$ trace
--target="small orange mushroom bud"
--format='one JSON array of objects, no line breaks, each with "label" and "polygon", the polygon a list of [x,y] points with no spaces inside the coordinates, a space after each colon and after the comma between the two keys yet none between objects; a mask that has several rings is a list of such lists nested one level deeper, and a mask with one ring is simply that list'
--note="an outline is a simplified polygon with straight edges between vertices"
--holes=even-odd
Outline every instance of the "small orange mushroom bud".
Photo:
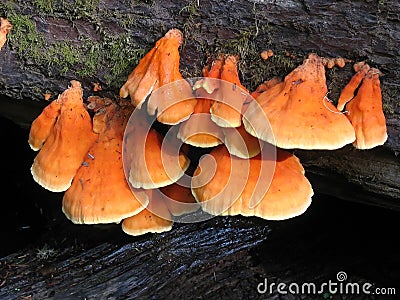
[{"label": "small orange mushroom bud", "polygon": [[266,60],[274,55],[274,52],[270,49],[266,50],[265,50],[260,53],[262,54],[260,54],[262,59]]},{"label": "small orange mushroom bud", "polygon": [[343,68],[345,66],[346,62],[344,58],[338,57],[340,58],[335,58],[335,65],[341,68]]},{"label": "small orange mushroom bud", "polygon": [[45,93],[44,95],[43,93],[44,99],[45,101],[49,101],[52,95],[51,93]]},{"label": "small orange mushroom bud", "polygon": [[99,82],[94,82],[92,83],[93,87],[93,91],[95,92],[103,90],[102,89],[102,88]]}]

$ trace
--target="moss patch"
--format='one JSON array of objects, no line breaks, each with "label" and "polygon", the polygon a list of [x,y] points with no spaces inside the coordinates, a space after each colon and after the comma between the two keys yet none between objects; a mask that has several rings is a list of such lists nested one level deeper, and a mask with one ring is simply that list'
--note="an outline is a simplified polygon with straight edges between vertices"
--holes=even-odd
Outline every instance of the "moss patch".
[{"label": "moss patch", "polygon": [[[12,1],[7,3],[0,3],[0,14],[7,16],[13,26],[8,38],[9,47],[16,53],[22,66],[26,68],[33,66],[40,69],[42,73],[50,77],[63,76],[74,77],[79,80],[100,81],[110,88],[119,88],[130,72],[144,54],[145,50],[134,44],[127,33],[113,34],[109,33],[105,30],[100,30],[97,26],[97,22],[93,20],[92,11],[97,9],[98,0],[85,1],[81,0],[75,2],[67,1],[62,1],[57,4],[52,0],[35,0],[32,4],[38,11],[28,12],[15,11]],[[95,40],[86,34],[79,34],[78,38],[71,39],[67,38],[51,42],[47,40],[44,33],[38,30],[34,17],[38,14],[50,17],[60,9],[67,9],[70,20],[68,20],[72,29],[76,20],[90,16],[89,23],[94,24],[94,30],[98,29],[99,37]]]}]

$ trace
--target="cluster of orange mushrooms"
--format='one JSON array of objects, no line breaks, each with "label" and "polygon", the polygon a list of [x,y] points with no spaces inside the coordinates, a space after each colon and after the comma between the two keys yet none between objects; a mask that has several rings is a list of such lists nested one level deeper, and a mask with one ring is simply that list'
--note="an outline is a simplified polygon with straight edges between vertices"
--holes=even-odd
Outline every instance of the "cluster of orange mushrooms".
[{"label": "cluster of orange mushrooms", "polygon": [[[171,230],[175,217],[201,210],[211,215],[234,215],[255,216],[270,220],[282,220],[301,215],[310,206],[313,190],[298,158],[286,149],[337,149],[351,143],[358,149],[367,149],[383,144],[387,139],[385,118],[383,113],[379,78],[380,72],[363,62],[354,65],[355,75],[343,90],[336,108],[327,97],[328,89],[326,84],[324,59],[312,53],[303,63],[283,79],[275,78],[265,82],[250,94],[240,82],[237,68],[238,56],[222,54],[203,70],[203,77],[193,83],[183,78],[179,70],[179,48],[184,37],[178,29],[170,29],[141,60],[120,90],[120,98],[113,100],[92,95],[84,103],[81,85],[77,80],[55,100],[48,105],[32,124],[28,141],[32,149],[39,152],[34,160],[31,170],[35,181],[50,191],[63,192],[62,211],[75,224],[122,223],[123,232],[132,235]],[[209,148],[209,154],[202,157],[197,165],[190,161],[190,149]],[[174,133],[167,136],[154,127],[155,117],[157,122]],[[129,96],[131,101],[123,100]]]}]

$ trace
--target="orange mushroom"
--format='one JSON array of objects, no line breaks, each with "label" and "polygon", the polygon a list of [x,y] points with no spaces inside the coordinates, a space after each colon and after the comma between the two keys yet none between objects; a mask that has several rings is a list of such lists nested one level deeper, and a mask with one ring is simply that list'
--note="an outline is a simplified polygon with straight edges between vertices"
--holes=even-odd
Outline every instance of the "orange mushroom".
[{"label": "orange mushroom", "polygon": [[[260,154],[261,148],[263,142],[247,132],[243,123],[240,126],[236,128],[232,128],[226,127],[222,129],[224,136],[224,143],[227,148],[229,153],[237,156],[241,158],[250,158]],[[252,102],[250,101],[243,103],[242,110],[242,114],[244,114],[248,107],[248,105]]]},{"label": "orange mushroom", "polygon": [[171,29],[160,39],[156,43],[155,47],[148,52],[140,61],[136,68],[132,72],[129,76],[125,84],[120,88],[120,97],[125,98],[130,94],[131,101],[134,106],[140,108],[150,94],[147,106],[147,110],[150,115],[154,115],[157,110],[157,118],[160,122],[171,125],[177,124],[187,119],[193,112],[197,101],[193,98],[191,86],[182,76],[179,70],[179,63],[180,57],[178,49],[183,40],[183,34],[177,29]]},{"label": "orange mushroom", "polygon": [[[198,168],[195,172],[193,182],[192,192],[204,211],[213,215],[234,215],[255,216],[270,220],[281,220],[291,218],[304,213],[311,203],[313,192],[311,185],[304,175],[304,170],[297,157],[286,151],[278,149],[275,157],[273,146],[269,145],[267,152],[246,160],[231,156],[224,146],[218,146],[211,151],[210,155],[201,159]],[[216,164],[216,170],[211,180],[207,181],[202,178],[208,176],[207,172],[202,171],[208,169],[210,164]]]},{"label": "orange mushroom", "polygon": [[95,113],[93,120],[95,132],[99,134],[98,139],[90,148],[85,159],[75,175],[71,186],[64,194],[62,205],[62,209],[65,215],[74,223],[84,224],[117,223],[126,218],[136,214],[143,210],[148,205],[148,200],[144,193],[139,191],[132,192],[125,178],[122,160],[122,144],[125,126],[128,119],[133,109],[133,106],[123,106],[112,103]]},{"label": "orange mushroom", "polygon": [[[43,135],[38,141],[45,139],[45,143],[34,160],[31,170],[34,180],[46,189],[56,192],[65,191],[70,187],[72,180],[80,166],[90,146],[94,143],[97,138],[97,134],[92,131],[92,122],[90,117],[83,105],[82,92],[81,84],[77,81],[71,81],[71,86],[67,90],[63,92],[57,101],[61,102],[61,107],[59,115],[47,138],[46,137],[50,123],[43,127],[45,129]],[[41,144],[36,141],[31,143],[36,147]],[[57,106],[53,102],[49,105]],[[56,110],[56,108],[48,109],[50,110]]]},{"label": "orange mushroom", "polygon": [[58,98],[45,107],[41,113],[32,123],[30,128],[29,139],[28,141],[31,148],[35,151],[40,150],[52,131],[55,124],[59,116],[61,111],[62,101]]},{"label": "orange mushroom", "polygon": [[354,129],[346,116],[339,112],[326,97],[328,90],[326,85],[325,70],[321,58],[312,53],[302,64],[285,77],[284,82],[275,85],[257,97],[256,101],[251,102],[243,117],[243,121],[247,131],[254,136],[282,148],[321,149],[336,149],[354,141],[355,137]]},{"label": "orange mushroom", "polygon": [[5,43],[7,39],[7,35],[12,28],[12,26],[10,22],[5,18],[0,17],[0,50],[1,50]]},{"label": "orange mushroom", "polygon": [[274,52],[270,49],[262,51],[260,55],[262,59],[266,60],[273,56],[274,54]]},{"label": "orange mushroom", "polygon": [[211,85],[219,82],[214,79],[219,78],[223,61],[219,58],[213,62],[210,71],[207,67],[203,69],[203,74],[204,78],[195,83],[197,103],[192,114],[189,119],[181,123],[179,129],[177,137],[185,143],[197,147],[207,148],[216,146],[222,143],[224,138],[222,130],[216,123],[211,120],[210,109],[214,101],[213,100],[215,92],[208,93],[202,85],[204,84],[208,89],[212,89]]},{"label": "orange mushroom", "polygon": [[369,149],[384,144],[388,138],[387,134],[386,121],[382,107],[382,97],[379,78],[380,72],[377,68],[371,68],[367,73],[362,82],[356,96],[347,104],[346,109],[348,112],[348,117],[355,130],[356,135],[356,139],[353,145],[358,149]]},{"label": "orange mushroom", "polygon": [[251,96],[255,99],[264,92],[268,90],[272,87],[281,82],[281,79],[277,77],[273,77],[273,78],[264,82],[257,87],[256,90],[251,93]]},{"label": "orange mushroom", "polygon": [[239,127],[241,124],[241,112],[243,103],[250,97],[247,90],[240,82],[237,66],[238,58],[232,54],[225,57],[225,58],[221,73],[219,91],[219,101],[215,101],[211,107],[210,111],[212,120],[221,127]]},{"label": "orange mushroom", "polygon": [[200,207],[191,192],[190,185],[190,176],[184,176],[175,183],[164,187],[160,188],[160,191],[163,195],[163,199],[169,210],[173,216],[179,216],[197,211]]},{"label": "orange mushroom", "polygon": [[182,176],[189,165],[190,161],[176,146],[174,142],[164,137],[150,126],[143,111],[136,109],[128,123],[124,139],[123,149],[124,153],[123,160],[126,167],[125,172],[131,185],[136,188],[152,189],[162,187],[174,183]]},{"label": "orange mushroom", "polygon": [[133,216],[127,218],[123,220],[122,225],[122,230],[126,233],[130,235],[136,236],[141,235],[148,233],[159,233],[171,230],[173,225],[172,216],[168,209],[167,205],[165,204],[161,192],[156,189],[154,190],[150,190],[146,192],[150,201],[147,208],[143,210],[139,213]]},{"label": "orange mushroom", "polygon": [[370,66],[364,62],[360,62],[355,65],[355,69],[357,69],[356,73],[351,79],[347,85],[342,90],[338,100],[337,109],[341,111],[343,111],[344,108],[347,103],[353,98],[358,87],[370,68]]},{"label": "orange mushroom", "polygon": [[221,129],[216,123],[211,120],[210,110],[213,100],[206,98],[208,97],[213,97],[207,93],[203,88],[196,89],[197,97],[197,103],[195,107],[194,112],[189,119],[181,123],[179,129],[177,137],[185,143],[197,147],[207,148],[216,146],[222,143],[224,138],[224,135]]},{"label": "orange mushroom", "polygon": [[196,90],[200,88],[203,88],[208,94],[212,94],[215,90],[219,88],[220,81],[214,79],[220,79],[221,75],[222,67],[224,63],[224,55],[220,55],[214,60],[213,60],[210,68],[209,69],[207,65],[203,70],[203,76],[205,77],[199,80],[193,85],[193,89]]}]

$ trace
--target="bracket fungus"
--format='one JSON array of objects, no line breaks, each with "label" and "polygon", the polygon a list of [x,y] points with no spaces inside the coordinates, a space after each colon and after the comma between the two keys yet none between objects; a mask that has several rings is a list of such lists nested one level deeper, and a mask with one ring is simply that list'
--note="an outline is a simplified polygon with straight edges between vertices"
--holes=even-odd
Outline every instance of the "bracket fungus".
[{"label": "bracket fungus", "polygon": [[222,65],[222,60],[219,58],[213,62],[213,63],[209,71],[206,66],[203,70],[203,74],[204,78],[195,83],[194,87],[196,95],[197,103],[192,114],[189,119],[181,123],[179,129],[177,137],[187,144],[197,147],[207,148],[216,146],[223,143],[224,135],[221,129],[211,118],[210,109],[213,104],[214,95],[216,91],[209,93],[205,88],[209,89],[212,87],[201,87],[202,81],[206,81],[206,83],[215,84],[216,80],[209,81],[207,78],[218,79],[220,74]]},{"label": "bracket fungus", "polygon": [[375,68],[370,68],[363,79],[355,97],[346,105],[347,115],[355,130],[356,138],[353,144],[357,149],[368,149],[385,144],[388,137],[386,125],[386,121],[382,106],[382,97],[379,76],[381,74],[379,70]]},{"label": "bracket fungus", "polygon": [[[245,160],[231,156],[225,147],[221,145],[212,150],[209,157],[203,158],[194,174],[198,176],[193,183],[192,192],[204,211],[214,215],[234,215],[255,216],[270,220],[284,220],[302,214],[309,207],[313,193],[312,187],[304,174],[304,170],[297,157],[284,150],[277,149],[276,157],[271,149],[275,148],[270,145],[267,153]],[[205,183],[203,171],[211,161],[216,163],[216,170],[212,179]],[[242,175],[248,171],[247,176]]]},{"label": "bracket fungus", "polygon": [[175,145],[169,139],[165,138],[148,124],[145,114],[140,110],[136,110],[128,122],[123,144],[125,172],[131,185],[136,188],[153,189],[165,186],[173,183],[183,176],[190,163],[190,161],[185,154],[175,147]]},{"label": "bracket fungus", "polygon": [[[62,209],[65,215],[74,223],[84,224],[117,223],[126,218],[136,214],[143,210],[148,205],[148,200],[144,193],[132,192],[125,178],[122,160],[122,144],[125,126],[128,119],[133,109],[133,106],[121,106],[113,102],[97,111],[93,119],[93,127],[95,132],[99,134],[98,139],[90,148],[85,159],[78,170],[74,178],[71,186],[64,194],[62,205]],[[141,199],[136,199],[137,195]]]},{"label": "bracket fungus", "polygon": [[[180,57],[178,48],[183,43],[183,34],[177,29],[171,29],[162,38],[158,40],[153,48],[141,59],[139,63],[129,76],[127,80],[120,90],[120,97],[125,98],[129,95],[134,106],[140,109],[148,96],[147,110],[150,115],[154,115],[157,110],[157,119],[162,123],[172,125],[177,124],[187,119],[193,112],[197,101],[193,98],[191,85],[182,77],[179,69]],[[157,93],[151,93],[157,90]],[[168,85],[163,89],[162,87]]]},{"label": "bracket fungus", "polygon": [[0,51],[4,45],[5,44],[7,39],[7,35],[12,28],[12,26],[10,22],[5,18],[0,17]]},{"label": "bracket fungus", "polygon": [[[89,148],[95,141],[98,135],[92,131],[92,121],[83,104],[81,84],[77,81],[71,81],[71,86],[60,95],[57,101],[61,103],[60,111],[55,123],[52,127],[49,134],[34,161],[31,168],[31,172],[35,181],[48,190],[56,192],[65,191],[70,187],[72,180],[80,166]],[[36,139],[35,126],[30,133],[31,141]],[[37,140],[41,141],[48,134],[45,132],[42,137]],[[48,124],[43,127],[47,130],[52,125]],[[41,144],[36,141],[31,144],[37,145]],[[38,118],[49,119],[40,115]],[[53,101],[49,106],[55,105]],[[41,114],[47,114],[46,110]]]},{"label": "bracket fungus", "polygon": [[171,230],[173,225],[172,216],[167,206],[164,202],[164,200],[160,191],[156,189],[146,191],[149,199],[148,207],[137,214],[133,216],[127,218],[123,220],[122,225],[122,230],[126,233],[130,235],[136,236],[141,235],[148,233],[159,233]]},{"label": "bracket fungus", "polygon": [[45,107],[39,116],[32,122],[30,130],[28,142],[32,150],[36,151],[40,150],[47,139],[50,135],[57,120],[60,114],[61,110],[62,101],[58,98]]},{"label": "bracket fungus", "polygon": [[[213,97],[215,100],[210,108],[211,118],[213,121],[221,127],[239,127],[241,124],[241,111],[243,103],[247,100],[249,96],[247,91],[240,81],[237,67],[238,59],[237,55],[220,55],[213,64],[208,77],[201,80],[194,85],[194,89],[204,88],[209,94],[214,93]],[[218,66],[218,68],[214,68],[214,64]]]},{"label": "bracket fungus", "polygon": [[[177,182],[167,186],[160,188],[160,192],[164,195],[164,200],[169,210],[173,216],[179,216],[197,211],[200,207],[193,196],[189,187],[190,182],[187,183],[187,185],[182,185],[182,180],[178,180]],[[190,177],[181,177],[189,180]]]},{"label": "bracket fungus", "polygon": [[[238,128],[232,128],[226,127],[222,129],[224,136],[224,143],[230,153],[241,158],[250,158],[258,155],[261,151],[262,144],[263,142],[247,132],[245,128],[243,122]],[[248,105],[252,102],[250,101],[243,103],[242,110],[242,114],[244,114],[248,107]]]},{"label": "bracket fungus", "polygon": [[343,111],[343,110],[345,106],[350,100],[354,98],[355,93],[359,86],[360,86],[361,82],[369,70],[370,66],[364,62],[360,62],[354,65],[354,69],[357,70],[356,73],[350,80],[342,90],[339,97],[337,107],[338,110]]},{"label": "bracket fungus", "polygon": [[[325,68],[320,57],[315,54],[310,54],[308,58],[298,67],[285,77],[284,81],[275,85],[258,96],[249,106],[243,117],[244,126],[248,132],[258,138],[282,148],[290,149],[294,148],[307,149],[324,149],[328,150],[340,148],[347,144],[352,143],[355,139],[354,129],[346,116],[337,110],[327,97],[328,92],[325,75]],[[265,124],[267,118],[270,124]]]}]

